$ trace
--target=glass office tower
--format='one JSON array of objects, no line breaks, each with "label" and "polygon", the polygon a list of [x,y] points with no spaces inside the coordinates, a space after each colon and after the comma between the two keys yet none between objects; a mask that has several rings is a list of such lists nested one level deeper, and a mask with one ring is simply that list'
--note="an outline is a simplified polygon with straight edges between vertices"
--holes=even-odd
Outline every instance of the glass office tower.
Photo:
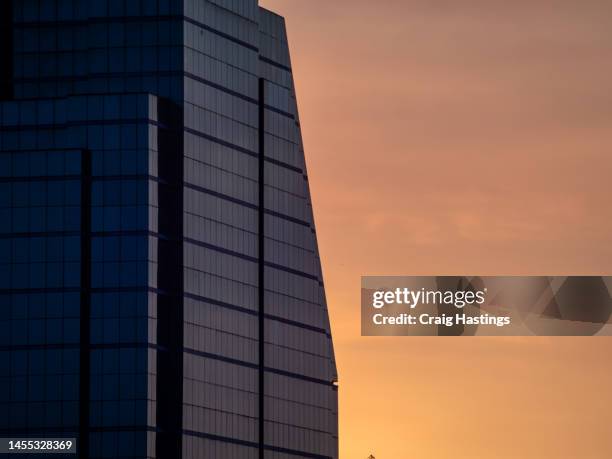
[{"label": "glass office tower", "polygon": [[337,458],[337,378],[284,21],[252,0],[13,0],[0,3],[0,377],[0,436],[77,437],[80,458]]}]

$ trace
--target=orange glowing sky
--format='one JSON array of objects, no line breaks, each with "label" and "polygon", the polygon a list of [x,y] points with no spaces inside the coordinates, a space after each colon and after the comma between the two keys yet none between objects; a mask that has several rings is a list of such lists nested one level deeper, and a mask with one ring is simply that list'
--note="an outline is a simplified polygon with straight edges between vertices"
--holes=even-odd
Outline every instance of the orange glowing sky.
[{"label": "orange glowing sky", "polygon": [[612,340],[608,338],[367,338],[359,336],[360,275],[475,274],[612,274],[612,2],[591,0],[471,0],[460,2],[453,0],[261,0],[262,5],[286,16],[319,239],[340,376],[340,439],[342,459],[364,459],[373,452],[377,459],[485,459],[612,458]]}]

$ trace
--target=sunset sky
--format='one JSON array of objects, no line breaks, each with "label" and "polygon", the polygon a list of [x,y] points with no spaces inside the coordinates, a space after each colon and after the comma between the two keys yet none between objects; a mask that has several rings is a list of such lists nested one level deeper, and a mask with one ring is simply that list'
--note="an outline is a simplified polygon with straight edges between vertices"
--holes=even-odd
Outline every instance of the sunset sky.
[{"label": "sunset sky", "polygon": [[261,0],[262,5],[286,16],[317,227],[340,376],[340,439],[342,459],[364,459],[373,452],[377,459],[513,458],[612,458],[612,338],[361,338],[359,323],[360,275],[517,275],[612,274],[612,2],[588,0],[473,0],[469,1],[389,0]]}]

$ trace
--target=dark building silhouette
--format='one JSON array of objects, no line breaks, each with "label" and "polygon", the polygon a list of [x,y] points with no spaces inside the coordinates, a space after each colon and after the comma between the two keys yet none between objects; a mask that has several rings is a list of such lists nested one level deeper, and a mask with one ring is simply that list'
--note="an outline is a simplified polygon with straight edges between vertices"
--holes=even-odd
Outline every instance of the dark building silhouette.
[{"label": "dark building silhouette", "polygon": [[3,0],[0,11],[0,436],[77,437],[81,458],[337,458],[337,379],[285,28],[283,18],[258,6],[256,0]]}]

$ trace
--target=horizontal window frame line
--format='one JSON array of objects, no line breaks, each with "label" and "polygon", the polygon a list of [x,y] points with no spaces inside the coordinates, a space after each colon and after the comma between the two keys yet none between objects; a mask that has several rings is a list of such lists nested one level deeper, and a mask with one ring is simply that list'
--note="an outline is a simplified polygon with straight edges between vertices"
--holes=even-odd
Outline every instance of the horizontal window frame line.
[{"label": "horizontal window frame line", "polygon": [[[72,237],[80,235],[80,231],[44,231],[42,232],[14,232],[0,233],[0,240],[7,239],[24,239],[33,238],[56,237]],[[92,237],[102,238],[109,237],[117,237],[146,236],[155,237],[161,239],[168,239],[165,234],[147,230],[114,230],[110,231],[92,231]],[[315,251],[277,239],[268,236],[266,239],[281,244],[286,245],[294,249],[304,251],[316,256]],[[198,218],[202,218],[224,226],[229,226],[234,229],[242,231],[251,234],[256,234],[242,228],[236,227],[220,221],[187,212],[187,214]],[[94,206],[97,208],[106,206]],[[155,176],[150,179],[156,180]]]},{"label": "horizontal window frame line", "polygon": [[257,364],[220,355],[189,348],[183,346],[183,353],[184,353],[210,359],[220,361],[231,364],[249,368],[256,370],[259,368]]},{"label": "horizontal window frame line", "polygon": [[[158,121],[147,118],[113,118],[111,119],[98,119],[76,120],[67,120],[63,123],[51,124],[47,123],[43,124],[33,124],[23,125],[21,124],[8,126],[0,124],[0,132],[8,132],[35,131],[51,129],[66,129],[74,126],[81,127],[98,126],[127,125],[132,125],[149,124],[161,129],[168,129],[168,127]],[[123,150],[120,147],[112,150]],[[102,151],[107,149],[97,149]],[[75,150],[71,148],[66,150]],[[29,150],[23,150],[27,152]]]},{"label": "horizontal window frame line", "polygon": [[[276,368],[264,366],[264,372],[266,372],[301,380],[304,381],[330,387],[334,387],[334,383],[332,381],[328,381],[321,379],[304,375],[283,370]],[[329,360],[331,361],[331,357]]]},{"label": "horizontal window frame line", "polygon": [[209,249],[214,251],[242,259],[250,262],[257,263],[258,259],[254,257],[237,252],[218,246],[186,237],[183,237],[183,241],[190,244],[203,248]]},{"label": "horizontal window frame line", "polygon": [[271,347],[305,355],[319,359],[329,360],[332,358],[328,355],[322,354],[314,352],[297,347],[293,347],[289,345],[285,345],[277,342],[273,342],[268,340],[264,343],[270,347]]},{"label": "horizontal window frame line", "polygon": [[[83,178],[81,175],[71,174],[69,175],[54,175],[32,176],[22,176],[0,177],[0,183],[18,183],[41,182],[48,182],[67,181],[79,181]],[[24,206],[27,207],[36,207],[34,206]],[[49,207],[45,205],[44,207]]]},{"label": "horizontal window frame line", "polygon": [[[258,47],[224,32],[207,25],[187,16],[179,14],[170,14],[166,15],[138,16],[111,16],[89,17],[87,19],[48,21],[18,21],[14,22],[14,26],[19,28],[38,27],[47,27],[60,28],[68,26],[79,26],[99,24],[121,23],[123,24],[137,22],[135,23],[174,21],[183,21],[201,28],[253,51],[260,52]],[[184,44],[184,36],[181,36],[181,44]]]},{"label": "horizontal window frame line", "polygon": [[[27,351],[50,350],[78,350],[80,347],[80,342],[74,343],[62,343],[40,344],[30,344],[10,345],[6,345],[0,346],[0,351]],[[9,322],[15,320],[30,320],[28,319],[9,319]],[[50,318],[42,319],[42,318],[38,320],[46,320]],[[70,317],[76,319],[79,317]]]},{"label": "horizontal window frame line", "polygon": [[183,126],[183,130],[188,133],[197,136],[226,147],[248,155],[254,157],[258,157],[257,153],[244,147],[242,147],[218,138],[186,126]]},{"label": "horizontal window frame line", "polygon": [[290,73],[292,73],[292,68],[280,63],[260,54],[259,56],[259,60],[266,63],[278,68],[282,69]]},{"label": "horizontal window frame line", "polygon": [[322,285],[322,280],[317,276],[301,271],[271,262],[267,261],[264,261],[264,265],[267,267],[285,272],[314,281]]},{"label": "horizontal window frame line", "polygon": [[[83,75],[57,75],[49,77],[46,81],[60,81],[71,82],[88,80],[94,78],[131,78],[147,76],[156,77],[187,77],[225,93],[251,103],[258,104],[257,100],[242,93],[236,91],[187,71],[175,70],[162,70],[158,71],[154,71],[98,72],[94,72]],[[265,104],[266,109],[281,115],[295,121],[296,119],[295,115],[278,108],[271,105]],[[42,79],[34,77],[22,77],[18,78],[14,78],[13,82],[17,84],[24,83],[38,83]],[[72,96],[50,98],[63,100]],[[96,48],[105,50],[125,47],[112,47],[108,48]],[[35,52],[21,54],[39,54]],[[123,94],[121,93],[110,93],[113,94]],[[90,94],[95,96],[97,94]]]},{"label": "horizontal window frame line", "polygon": [[[257,318],[258,314],[257,311],[217,300],[201,296],[191,293],[184,293],[183,297],[190,299],[233,310],[251,315]],[[323,334],[329,337],[332,337],[325,329],[284,318],[282,317],[270,314],[264,314],[265,319],[280,322],[285,324]]]},{"label": "horizontal window frame line", "polygon": [[257,100],[253,98],[246,95],[225,87],[219,84],[203,78],[196,75],[190,72],[184,71],[184,76],[203,84],[226,93],[229,95],[239,98],[245,101],[253,104],[257,104]]},{"label": "horizontal window frame line", "polygon": [[[257,210],[257,205],[248,202],[207,188],[185,181],[183,183],[184,187],[216,197],[251,209],[253,210]],[[186,210],[184,212],[192,215],[196,215]]]},{"label": "horizontal window frame line", "polygon": [[158,430],[154,427],[147,425],[138,424],[140,425],[134,425],[128,426],[124,425],[108,426],[93,426],[88,429],[92,432],[100,433],[107,432],[157,432]]},{"label": "horizontal window frame line", "polygon": [[[151,293],[168,296],[176,296],[170,292],[154,287],[144,286],[120,287],[98,287],[90,289],[92,293],[125,293],[130,292]],[[55,288],[26,288],[18,289],[12,288],[4,289],[0,289],[0,294],[15,294],[46,293],[78,293],[82,289],[78,287],[59,287]],[[266,292],[276,295],[293,299],[318,307],[326,309],[323,304],[313,302],[309,300],[279,292],[266,290]],[[215,302],[218,300],[211,300],[205,297],[200,297],[194,294],[188,294],[193,296],[197,300]],[[238,307],[240,306],[229,305],[233,307]],[[221,303],[220,306],[225,305]]]},{"label": "horizontal window frame line", "polygon": [[264,160],[265,161],[274,164],[281,167],[286,168],[293,171],[294,172],[304,175],[304,170],[300,168],[270,157],[265,155]]},{"label": "horizontal window frame line", "polygon": [[266,240],[275,242],[276,243],[291,247],[291,248],[303,251],[308,253],[314,256],[318,259],[318,257],[316,257],[316,251],[311,249],[307,248],[285,241],[281,240],[268,236],[266,236]]},{"label": "horizontal window frame line", "polygon": [[[254,210],[258,209],[257,205],[242,200],[195,184],[188,182],[184,182],[183,185],[187,188],[214,196],[218,198],[226,200],[236,204],[244,206]],[[313,229],[310,223],[306,221],[268,209],[264,209],[264,213]],[[190,212],[184,211],[192,215],[197,215]]]},{"label": "horizontal window frame line", "polygon": [[295,121],[296,119],[295,115],[292,114],[281,109],[275,107],[268,104],[264,104],[265,109],[281,115]]},{"label": "horizontal window frame line", "polygon": [[[248,155],[259,159],[259,154],[254,151],[247,149],[249,148],[242,147],[202,132],[195,129],[184,126],[183,128],[185,132],[205,139]],[[265,156],[264,161],[277,165],[301,174],[304,174],[303,169],[281,161]]]},{"label": "horizontal window frame line", "polygon": [[[161,183],[166,183],[161,179],[155,175],[147,174],[114,174],[110,175],[94,175],[91,179],[95,182],[109,182],[115,180],[152,180]],[[82,176],[79,174],[73,174],[69,175],[38,175],[30,176],[22,175],[15,177],[0,177],[0,182],[7,181],[23,182],[26,183],[32,181],[38,181],[37,179],[43,180],[45,181],[54,179],[61,180],[80,180]],[[119,148],[119,150],[127,150],[125,149]],[[7,179],[9,180],[3,180],[3,178]]]},{"label": "horizontal window frame line", "polygon": [[[240,360],[194,349],[183,347],[183,352],[188,354],[220,361],[231,364],[258,370],[259,366],[258,364]],[[333,387],[334,385],[332,381],[328,381],[317,378],[304,375],[266,366],[262,371],[305,381],[326,386]]]},{"label": "horizontal window frame line", "polygon": [[[245,101],[256,105],[259,103],[257,99],[248,96],[223,86],[219,84],[198,76],[190,72],[184,71],[184,76],[188,77],[207,86],[214,88],[233,96],[241,99]],[[287,118],[294,120],[296,119],[294,114],[287,112],[283,110],[267,104],[264,104],[265,109],[266,109],[281,115]]]},{"label": "horizontal window frame line", "polygon": [[331,338],[331,335],[325,329],[318,327],[291,320],[292,319],[286,319],[282,317],[270,314],[264,314],[264,318],[267,320],[271,320],[282,323],[288,325],[304,329],[314,332],[319,333]]},{"label": "horizontal window frame line", "polygon": [[[96,350],[119,349],[149,349],[156,350],[160,349],[165,350],[165,347],[152,343],[148,342],[120,342],[98,343],[92,343],[87,347],[91,350]],[[102,320],[107,317],[92,317],[92,320]],[[145,319],[145,316],[141,316],[137,318]],[[122,319],[121,317],[113,317],[111,318]]]},{"label": "horizontal window frame line", "polygon": [[[39,344],[9,345],[0,346],[0,351],[28,351],[51,350],[78,350],[80,347],[80,342],[75,343],[61,343]],[[113,342],[109,343],[99,343],[91,344],[86,347],[90,350],[100,350],[123,349],[138,349],[165,350],[165,348],[156,344],[148,342],[138,343],[140,342]],[[103,318],[94,317],[93,320],[102,320]]]},{"label": "horizontal window frame line", "polygon": [[238,179],[243,180],[254,185],[258,184],[258,180],[247,175],[243,175],[230,169],[225,168],[215,164],[212,162],[191,156],[185,156],[185,159],[189,160],[190,163],[195,163],[194,167],[202,167],[214,169],[216,171],[229,175]]},{"label": "horizontal window frame line", "polygon": [[[289,190],[281,188],[281,187],[267,183],[265,184],[264,184],[266,188],[270,189],[285,195],[289,195],[291,197],[296,199],[305,201],[305,202],[309,203],[309,196],[299,194]],[[302,177],[306,177],[303,174]]]},{"label": "horizontal window frame line", "polygon": [[244,313],[256,317],[258,315],[257,311],[253,310],[243,307],[224,302],[210,298],[197,295],[192,293],[184,292],[183,295],[184,298],[206,303],[232,310],[238,312]]},{"label": "horizontal window frame line", "polygon": [[[218,333],[224,336],[228,336],[232,339],[240,339],[253,342],[258,342],[258,338],[256,338],[224,329],[220,329],[213,326],[186,320],[183,324],[189,325],[199,330],[204,330],[208,333]],[[329,360],[329,355],[321,354],[298,348],[269,341],[266,341],[266,344],[273,347],[295,352],[317,358]]]},{"label": "horizontal window frame line", "polygon": [[[163,351],[167,351],[167,347],[147,341],[145,342],[116,342],[102,343],[90,344],[88,347],[89,350],[110,350],[133,349],[145,349],[157,351],[159,350]],[[100,320],[105,319],[102,317],[96,317],[92,319]],[[145,318],[143,315],[138,318]],[[113,317],[119,319],[121,318],[115,317]]]},{"label": "horizontal window frame line", "polygon": [[[216,441],[234,444],[253,448],[258,450],[260,446],[258,442],[250,442],[250,441],[216,435],[203,432],[199,432],[185,429],[182,431],[184,435]],[[265,450],[282,453],[305,458],[314,459],[334,459],[330,456],[326,456],[297,450],[290,449],[264,444],[263,446]]]},{"label": "horizontal window frame line", "polygon": [[314,234],[314,229],[310,223],[306,221],[289,216],[269,209],[264,209],[264,213],[268,215],[283,219],[300,225],[309,228]]},{"label": "horizontal window frame line", "polygon": [[[96,287],[90,289],[92,293],[126,293],[130,292],[151,293],[161,295],[172,296],[170,293],[161,289],[149,286],[141,285],[143,286],[121,287]],[[83,289],[79,287],[52,287],[50,288],[17,288],[0,289],[0,294],[14,294],[47,293],[78,293]]]},{"label": "horizontal window frame line", "polygon": [[[205,248],[249,261],[254,263],[258,263],[258,258],[247,255],[218,246],[193,239],[185,237],[184,236],[183,241],[200,247]],[[318,277],[305,272],[271,262],[264,261],[264,265],[270,268],[276,269],[318,282],[322,282]]]},{"label": "horizontal window frame line", "polygon": [[259,48],[252,44],[221,31],[209,26],[194,19],[190,17],[183,15],[182,17],[184,21],[190,24],[194,25],[210,32],[235,43],[251,50],[255,52],[259,53]]},{"label": "horizontal window frame line", "polygon": [[[21,239],[34,238],[57,237],[72,237],[80,235],[80,231],[44,231],[42,232],[16,232],[0,233],[0,240],[5,239]],[[41,207],[46,208],[50,206],[29,206],[25,207],[20,208]],[[58,207],[66,207],[64,206],[55,206]]]},{"label": "horizontal window frame line", "polygon": [[[10,154],[15,153],[22,154],[20,153],[29,154],[35,152],[44,152],[42,153],[51,152],[68,152],[66,151],[75,152],[80,152],[83,150],[80,148],[70,147],[64,148],[56,147],[44,148],[34,147],[32,148],[20,148],[16,149],[12,148],[4,150],[0,150],[0,156],[4,154]],[[53,100],[51,99],[42,99],[45,100]],[[39,99],[31,99],[34,100],[41,100]],[[18,101],[24,100],[23,98]],[[0,100],[0,106],[2,103]]]},{"label": "horizontal window frame line", "polygon": [[0,289],[0,294],[20,294],[43,293],[79,293],[82,289],[79,287],[50,287],[48,288],[14,288]]},{"label": "horizontal window frame line", "polygon": [[[0,428],[0,436],[4,437],[31,438],[42,438],[49,437],[50,432],[51,433],[63,434],[63,437],[72,437],[76,438],[78,434],[79,425],[66,425],[68,426],[56,427],[52,426],[46,427],[27,427],[17,428],[13,427],[5,428]],[[8,404],[23,404],[27,402],[2,402]],[[76,400],[66,400],[65,401],[73,402]],[[60,400],[57,402],[61,402],[64,400]],[[22,432],[23,436],[19,434]]]},{"label": "horizontal window frame line", "polygon": [[[169,129],[169,127],[158,121],[147,118],[116,118],[112,119],[65,120],[65,122],[56,124],[40,124],[16,125],[6,126],[0,124],[0,132],[13,132],[26,131],[30,130],[35,131],[49,129],[65,129],[72,126],[77,126],[81,127],[94,126],[121,125],[128,124],[132,125],[145,124],[149,124],[157,127],[161,129]],[[259,157],[258,153],[248,149],[199,131],[195,129],[183,125],[183,131],[245,154],[257,158]],[[306,175],[303,169],[270,157],[265,157],[264,161],[287,169],[300,174]]]},{"label": "horizontal window frame line", "polygon": [[[332,435],[332,432],[327,431],[309,427],[306,427],[302,425],[279,421],[267,418],[265,422],[272,424],[283,426],[287,426],[294,429],[299,430],[312,432],[317,434],[328,435]],[[266,398],[272,399],[278,401],[288,402],[326,411],[330,412],[332,411],[330,407],[324,407],[297,402],[293,400],[285,399],[278,397],[274,396],[266,395]]]}]

